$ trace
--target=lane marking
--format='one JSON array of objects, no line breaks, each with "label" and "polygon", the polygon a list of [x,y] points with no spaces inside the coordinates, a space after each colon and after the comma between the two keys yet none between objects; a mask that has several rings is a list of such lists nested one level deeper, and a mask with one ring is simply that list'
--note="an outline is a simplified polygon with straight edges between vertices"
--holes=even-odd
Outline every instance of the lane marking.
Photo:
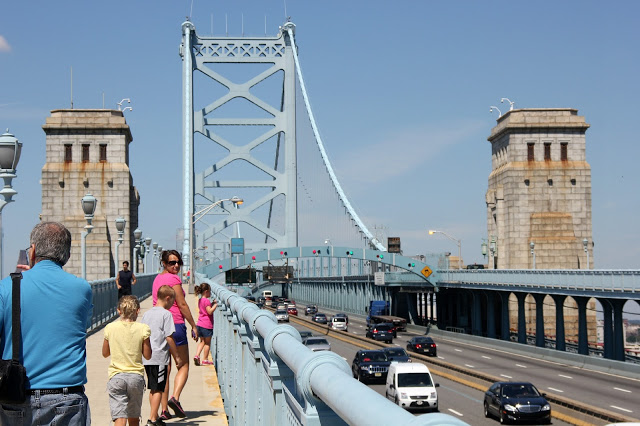
[{"label": "lane marking", "polygon": [[564,391],[554,388],[550,387],[548,389],[556,392],[563,393]]},{"label": "lane marking", "polygon": [[471,368],[476,368],[472,365],[468,364],[464,364],[465,366]]},{"label": "lane marking", "polygon": [[444,360],[445,358],[441,356],[437,356],[438,359],[440,359]]},{"label": "lane marking", "polygon": [[463,414],[452,409],[449,409],[447,410],[461,417],[465,416]]},{"label": "lane marking", "polygon": [[527,366],[519,364],[514,364],[518,367],[525,368],[527,368]]},{"label": "lane marking", "polygon": [[453,349],[457,352],[462,352],[462,350],[460,349]]},{"label": "lane marking", "polygon": [[632,391],[620,388],[615,387],[612,389],[628,393],[631,393]]},{"label": "lane marking", "polygon": [[504,377],[510,379],[513,377],[511,376],[502,374],[499,376]]},{"label": "lane marking", "polygon": [[631,413],[634,411],[626,409],[612,405],[609,407],[616,409],[629,413]]},{"label": "lane marking", "polygon": [[483,355],[482,358],[487,359],[491,359],[493,358]]},{"label": "lane marking", "polygon": [[560,374],[557,376],[569,379],[573,379],[571,378],[573,377],[565,375],[561,374]]}]

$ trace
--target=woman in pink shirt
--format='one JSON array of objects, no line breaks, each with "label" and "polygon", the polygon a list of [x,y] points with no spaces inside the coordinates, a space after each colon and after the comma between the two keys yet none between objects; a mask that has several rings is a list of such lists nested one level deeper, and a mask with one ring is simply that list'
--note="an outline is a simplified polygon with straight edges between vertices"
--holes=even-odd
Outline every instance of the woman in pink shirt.
[{"label": "woman in pink shirt", "polygon": [[[212,304],[210,300],[211,294],[211,286],[207,283],[203,283],[200,285],[195,287],[195,294],[201,296],[198,302],[199,316],[197,324],[197,328],[200,339],[194,359],[195,365],[212,365],[213,363],[209,361],[210,345],[213,332],[213,313],[218,306],[216,301]],[[204,354],[202,362],[200,359],[200,354],[204,348]]]},{"label": "woman in pink shirt", "polygon": [[[175,250],[165,250],[160,254],[163,267],[163,271],[157,275],[153,283],[152,291],[153,305],[156,306],[158,290],[162,285],[167,285],[173,288],[175,292],[175,301],[169,310],[172,315],[176,330],[173,336],[180,358],[189,359],[188,343],[185,320],[191,325],[193,338],[198,339],[197,328],[190,310],[185,298],[185,294],[180,276],[180,269],[183,264],[180,253]],[[189,364],[187,361],[179,368],[175,378],[173,395],[169,399],[169,379],[167,383],[162,398],[162,413],[158,418],[165,420],[172,417],[166,407],[170,407],[178,417],[187,417],[179,401],[180,395],[187,381],[189,372]],[[166,377],[169,377],[171,366],[170,364]]]}]

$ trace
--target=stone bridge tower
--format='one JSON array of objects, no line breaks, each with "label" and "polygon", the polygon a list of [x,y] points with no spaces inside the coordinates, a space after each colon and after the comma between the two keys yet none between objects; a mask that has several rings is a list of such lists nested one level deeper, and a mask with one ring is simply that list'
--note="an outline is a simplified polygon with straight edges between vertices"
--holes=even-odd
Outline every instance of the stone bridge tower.
[{"label": "stone bridge tower", "polygon": [[[138,226],[139,194],[134,186],[129,167],[129,145],[132,141],[132,136],[122,111],[99,109],[54,109],[43,127],[46,137],[46,162],[42,170],[42,221],[56,221],[65,224],[72,234],[72,244],[71,257],[64,270],[81,277],[81,235],[86,224],[79,200],[87,193],[94,195],[98,201],[93,222],[94,228],[86,240],[87,279],[91,281],[115,276],[124,260],[128,260],[133,267],[132,251],[135,246],[133,232]],[[119,249],[119,259],[114,259],[118,236],[114,220],[121,215],[126,221],[124,240]]]}]

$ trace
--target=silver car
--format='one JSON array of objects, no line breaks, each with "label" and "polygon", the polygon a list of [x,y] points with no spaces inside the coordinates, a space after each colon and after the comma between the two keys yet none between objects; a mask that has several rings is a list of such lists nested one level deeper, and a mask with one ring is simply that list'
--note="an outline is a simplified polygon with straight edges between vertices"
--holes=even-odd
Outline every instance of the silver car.
[{"label": "silver car", "polygon": [[285,322],[289,322],[289,316],[287,311],[285,310],[287,309],[280,309],[275,311],[275,316],[278,321],[279,322],[283,321]]},{"label": "silver car", "polygon": [[308,348],[315,352],[318,351],[331,351],[331,344],[323,337],[316,337],[312,336],[305,339],[303,342]]},{"label": "silver car", "polygon": [[330,327],[334,330],[348,331],[348,326],[347,319],[343,317],[338,317],[334,316],[331,320],[330,323]]}]

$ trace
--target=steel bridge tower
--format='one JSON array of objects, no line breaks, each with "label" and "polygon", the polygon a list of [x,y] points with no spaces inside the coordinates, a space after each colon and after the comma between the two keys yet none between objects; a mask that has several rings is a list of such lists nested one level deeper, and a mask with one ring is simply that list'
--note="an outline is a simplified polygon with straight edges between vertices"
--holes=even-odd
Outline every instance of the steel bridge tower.
[{"label": "steel bridge tower", "polygon": [[[294,24],[289,22],[282,26],[277,36],[260,38],[204,37],[197,35],[193,24],[188,21],[182,24],[182,41],[180,52],[183,62],[183,124],[184,220],[183,224],[185,265],[190,268],[194,245],[194,200],[198,195],[211,204],[225,197],[214,194],[222,188],[270,188],[271,191],[254,199],[245,199],[241,209],[228,208],[222,203],[221,219],[209,224],[199,237],[200,242],[210,241],[225,229],[236,223],[245,223],[265,236],[259,241],[248,241],[247,245],[254,250],[298,245],[296,188],[297,182],[296,143],[296,86],[294,52],[291,45]],[[194,75],[196,71],[228,89],[226,93],[199,110],[194,108],[194,89]],[[228,151],[224,158],[214,159],[212,164],[204,170],[194,171],[194,136],[198,133],[207,138],[206,142],[216,144]],[[210,114],[229,102],[240,97],[266,112],[267,118],[211,118]],[[271,65],[242,83],[234,83],[207,65],[212,63],[223,64],[266,64]],[[246,144],[235,144],[216,133],[216,126],[269,126],[267,131]],[[253,87],[276,73],[283,73],[283,80],[280,107],[276,108],[250,91]],[[224,167],[241,159],[266,175],[264,179],[251,179],[219,180],[211,176]],[[266,164],[254,156],[251,151],[271,138],[277,138],[276,154],[272,164]],[[274,199],[283,195],[284,203],[284,223],[278,232],[270,224]],[[270,206],[267,220],[251,214],[266,204]]]}]

